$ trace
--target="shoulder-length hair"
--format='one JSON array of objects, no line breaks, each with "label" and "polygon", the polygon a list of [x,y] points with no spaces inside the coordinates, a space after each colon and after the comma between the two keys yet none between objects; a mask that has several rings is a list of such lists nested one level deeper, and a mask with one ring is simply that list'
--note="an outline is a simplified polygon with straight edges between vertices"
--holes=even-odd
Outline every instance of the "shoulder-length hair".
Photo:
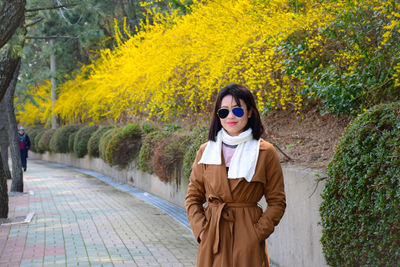
[{"label": "shoulder-length hair", "polygon": [[216,112],[220,109],[222,100],[226,95],[231,95],[235,100],[238,106],[241,106],[240,99],[244,101],[246,105],[248,112],[251,112],[251,116],[248,120],[248,122],[244,130],[251,128],[252,130],[252,134],[254,139],[258,140],[264,132],[264,128],[262,124],[258,109],[257,109],[253,95],[248,88],[242,85],[238,84],[231,84],[221,89],[217,96],[211,122],[208,136],[208,140],[216,141],[216,136],[219,131],[222,127],[220,120]]}]

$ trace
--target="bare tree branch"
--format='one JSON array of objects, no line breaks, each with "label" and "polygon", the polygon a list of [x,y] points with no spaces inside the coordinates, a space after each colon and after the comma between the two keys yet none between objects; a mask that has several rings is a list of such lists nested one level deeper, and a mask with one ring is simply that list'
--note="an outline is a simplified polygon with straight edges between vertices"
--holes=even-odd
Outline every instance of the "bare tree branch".
[{"label": "bare tree branch", "polygon": [[26,39],[43,39],[47,40],[54,39],[62,38],[69,39],[78,39],[78,37],[72,36],[26,36]]},{"label": "bare tree branch", "polygon": [[26,14],[25,17],[26,19],[30,19],[35,17],[38,15],[34,13],[30,13],[32,14]]},{"label": "bare tree branch", "polygon": [[38,8],[26,9],[25,12],[27,13],[31,12],[35,12],[43,10],[52,10],[56,9],[72,7],[76,5],[77,4],[71,4],[67,5],[62,5],[56,6],[44,7]]},{"label": "bare tree branch", "polygon": [[272,142],[271,142],[275,148],[279,150],[289,161],[294,160],[292,158],[287,155],[287,154],[282,151],[279,146]]},{"label": "bare tree branch", "polygon": [[316,180],[317,182],[315,186],[314,190],[309,197],[310,199],[314,193],[315,193],[320,182],[324,180],[328,179],[328,176],[321,177],[319,174],[316,174],[317,179]]},{"label": "bare tree branch", "polygon": [[40,22],[45,18],[41,17],[37,19],[31,23],[30,23],[25,26],[26,28],[29,27],[30,27]]}]

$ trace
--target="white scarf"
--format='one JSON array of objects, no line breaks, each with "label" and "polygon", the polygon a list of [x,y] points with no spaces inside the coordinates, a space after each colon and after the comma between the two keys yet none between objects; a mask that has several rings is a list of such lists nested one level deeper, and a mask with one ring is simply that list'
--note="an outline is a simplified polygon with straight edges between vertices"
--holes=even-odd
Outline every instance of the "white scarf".
[{"label": "white scarf", "polygon": [[237,145],[237,146],[233,155],[228,172],[228,178],[231,179],[245,178],[249,182],[251,181],[254,175],[259,153],[260,139],[258,140],[253,139],[251,127],[237,136],[231,136],[223,129],[220,130],[217,135],[216,142],[209,140],[198,164],[207,164],[218,165],[222,164],[221,161],[222,142],[228,145]]}]

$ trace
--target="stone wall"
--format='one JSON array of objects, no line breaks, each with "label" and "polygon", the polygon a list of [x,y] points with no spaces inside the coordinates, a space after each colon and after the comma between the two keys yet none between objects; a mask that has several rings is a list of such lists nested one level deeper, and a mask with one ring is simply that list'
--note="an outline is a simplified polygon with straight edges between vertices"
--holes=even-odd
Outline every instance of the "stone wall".
[{"label": "stone wall", "polygon": [[[316,178],[317,171],[301,168],[296,168],[283,165],[283,169],[285,181],[285,187],[287,198],[287,208],[284,216],[273,234],[268,238],[267,243],[269,254],[273,267],[291,267],[295,266],[314,267],[323,267],[327,266],[322,254],[322,248],[320,242],[321,235],[320,219],[318,210],[321,202],[320,195],[323,189],[324,184],[322,182],[317,185]],[[107,176],[118,182],[128,184],[157,196],[177,205],[184,208],[184,201],[187,189],[187,180],[180,181],[176,180],[170,183],[161,182],[156,176],[139,171],[135,162],[131,163],[126,169],[120,169],[116,167],[111,167],[101,159],[86,156],[82,159],[78,159],[71,154],[63,154],[53,153],[37,154],[30,152],[30,158],[60,163],[83,169],[91,170]],[[264,199],[260,203],[263,207],[267,207]]]}]

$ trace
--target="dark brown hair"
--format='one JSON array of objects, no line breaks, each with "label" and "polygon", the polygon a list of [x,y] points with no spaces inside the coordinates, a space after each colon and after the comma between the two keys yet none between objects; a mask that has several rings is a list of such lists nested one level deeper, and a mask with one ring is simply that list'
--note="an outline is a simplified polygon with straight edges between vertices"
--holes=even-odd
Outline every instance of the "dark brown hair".
[{"label": "dark brown hair", "polygon": [[252,130],[252,134],[254,139],[258,140],[264,132],[264,128],[262,124],[258,110],[255,103],[254,97],[248,88],[242,85],[238,84],[231,84],[221,89],[217,96],[211,122],[208,136],[208,140],[216,141],[216,136],[218,132],[222,127],[220,120],[217,114],[217,112],[221,106],[222,99],[227,95],[231,95],[235,100],[238,106],[240,106],[240,99],[244,101],[246,105],[248,112],[251,112],[251,116],[248,120],[248,122],[244,130],[251,128]]}]

